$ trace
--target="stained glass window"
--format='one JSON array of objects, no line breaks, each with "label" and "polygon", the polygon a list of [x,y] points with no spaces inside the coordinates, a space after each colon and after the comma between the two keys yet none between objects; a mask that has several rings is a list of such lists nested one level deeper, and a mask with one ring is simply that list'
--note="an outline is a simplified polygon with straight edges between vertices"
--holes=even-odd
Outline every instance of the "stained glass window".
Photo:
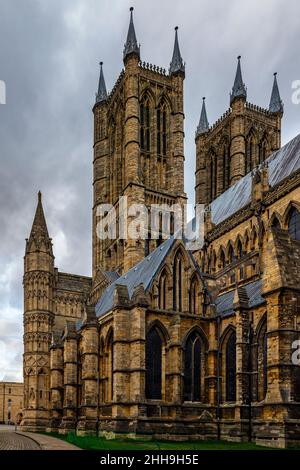
[{"label": "stained glass window", "polygon": [[289,233],[292,238],[296,240],[300,240],[300,215],[299,211],[295,208],[292,208],[290,212],[288,228]]},{"label": "stained glass window", "polygon": [[226,349],[226,401],[236,401],[236,335],[234,331],[230,336],[227,342]]},{"label": "stained glass window", "polygon": [[141,149],[147,152],[151,151],[150,150],[150,109],[149,98],[145,95],[140,106],[140,141]]},{"label": "stained glass window", "polygon": [[162,340],[160,335],[156,328],[152,328],[147,335],[146,340],[146,398],[151,399],[161,399],[162,395],[161,388],[162,390]]},{"label": "stained glass window", "polygon": [[186,344],[184,362],[185,367],[184,374],[184,401],[201,401],[201,341],[200,336],[196,333],[192,333],[188,339]]}]

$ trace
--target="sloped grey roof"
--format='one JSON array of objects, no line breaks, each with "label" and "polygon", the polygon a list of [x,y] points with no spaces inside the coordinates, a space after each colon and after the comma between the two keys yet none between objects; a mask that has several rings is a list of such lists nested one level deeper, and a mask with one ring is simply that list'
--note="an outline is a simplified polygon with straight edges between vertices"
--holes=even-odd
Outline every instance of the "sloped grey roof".
[{"label": "sloped grey roof", "polygon": [[228,218],[236,212],[241,208],[247,205],[251,200],[251,173],[249,173],[244,177],[239,180],[239,181],[229,188],[211,203],[211,215],[212,223],[217,224]]},{"label": "sloped grey roof", "polygon": [[136,287],[142,283],[146,292],[151,286],[152,282],[156,274],[160,268],[165,258],[176,240],[172,237],[163,243],[148,256],[125,274],[114,281],[104,292],[102,296],[96,305],[96,316],[100,317],[113,308],[113,296],[116,285],[125,285],[128,289],[129,297],[131,298],[135,287]]},{"label": "sloped grey roof", "polygon": [[285,178],[290,175],[296,171],[300,168],[300,134],[299,134],[279,150],[271,155],[267,160],[269,169],[269,184],[273,187]]},{"label": "sloped grey roof", "polygon": [[[262,304],[265,301],[261,295],[262,287],[262,281],[258,280],[248,284],[244,286],[246,290],[249,300],[249,307],[252,308]],[[216,301],[217,314],[224,316],[234,313],[233,307],[233,303],[235,290],[231,291],[219,296]]]},{"label": "sloped grey roof", "polygon": [[[242,208],[251,202],[251,192],[252,182],[251,173],[249,173],[229,188],[211,203],[211,219],[214,224],[218,224],[225,220]],[[300,168],[300,134],[299,134],[280,149],[272,154],[266,160],[269,169],[268,174],[270,188],[273,187]]]}]

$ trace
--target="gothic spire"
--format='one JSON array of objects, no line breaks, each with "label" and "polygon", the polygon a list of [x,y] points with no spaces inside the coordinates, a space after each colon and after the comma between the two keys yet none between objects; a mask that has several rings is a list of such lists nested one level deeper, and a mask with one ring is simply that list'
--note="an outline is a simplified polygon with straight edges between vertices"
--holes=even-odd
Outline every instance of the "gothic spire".
[{"label": "gothic spire", "polygon": [[26,253],[33,251],[39,251],[42,245],[46,249],[47,253],[53,256],[52,249],[52,243],[48,231],[46,221],[42,204],[42,195],[40,191],[38,193],[38,202],[33,222],[31,230],[30,236],[26,243]]},{"label": "gothic spire", "polygon": [[35,215],[32,226],[30,237],[34,236],[35,235],[43,235],[49,238],[49,236],[45,217],[42,204],[42,194],[39,190],[38,195],[38,202]]},{"label": "gothic spire", "polygon": [[129,27],[126,42],[124,46],[123,57],[124,62],[126,60],[127,56],[134,53],[135,54],[140,58],[140,48],[137,42],[134,25],[133,20],[133,7],[131,7],[130,10],[130,20]]},{"label": "gothic spire", "polygon": [[209,129],[209,125],[207,117],[205,101],[205,97],[203,97],[203,100],[201,113],[199,123],[196,132],[196,136],[206,133]]},{"label": "gothic spire", "polygon": [[100,62],[100,74],[99,79],[98,92],[96,95],[96,103],[99,103],[105,101],[107,98],[107,93],[105,81],[103,71],[103,62]]},{"label": "gothic spire", "polygon": [[172,60],[170,64],[169,71],[170,75],[171,74],[178,72],[185,72],[185,66],[182,59],[179,46],[178,37],[178,26],[176,26],[175,29],[175,39],[173,53]]},{"label": "gothic spire", "polygon": [[277,73],[274,73],[274,79],[273,84],[271,97],[269,107],[269,111],[272,113],[283,113],[283,103],[280,96],[277,79]]},{"label": "gothic spire", "polygon": [[247,95],[247,91],[244,83],[243,82],[240,62],[241,56],[238,56],[238,62],[236,74],[234,84],[232,89],[232,93],[230,95],[230,106],[236,98],[238,98],[242,97],[246,99]]}]

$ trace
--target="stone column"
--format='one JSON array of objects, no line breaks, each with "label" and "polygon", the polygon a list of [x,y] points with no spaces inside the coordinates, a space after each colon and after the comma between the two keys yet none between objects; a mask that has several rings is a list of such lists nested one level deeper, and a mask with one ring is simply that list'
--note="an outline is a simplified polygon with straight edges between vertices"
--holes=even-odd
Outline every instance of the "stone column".
[{"label": "stone column", "polygon": [[241,287],[236,289],[235,293],[233,306],[236,314],[236,401],[238,405],[246,405],[249,401],[249,375],[250,333],[250,325],[248,307],[249,300],[245,288]]},{"label": "stone column", "polygon": [[87,307],[83,324],[81,330],[81,343],[82,347],[81,351],[82,373],[82,402],[80,408],[80,420],[77,428],[80,435],[91,434],[96,434],[98,421],[98,409],[100,388],[99,381],[99,372],[98,367],[99,363],[98,330],[96,315],[93,307]]},{"label": "stone column", "polygon": [[[92,236],[93,244],[93,278],[95,278],[97,270],[101,267],[103,268],[106,259],[104,251],[105,243],[97,237],[96,228],[100,219],[97,218],[97,205],[105,203],[109,203],[109,175],[109,152],[107,121],[107,100],[95,104],[93,109],[94,117],[94,148],[93,171],[93,188],[94,194],[93,201],[93,232]],[[109,265],[105,270],[110,270]]]},{"label": "stone column", "polygon": [[63,339],[64,343],[64,406],[62,423],[60,432],[65,433],[76,430],[78,408],[77,399],[77,382],[78,384],[77,369],[78,354],[77,345],[77,336],[75,323],[67,322]]},{"label": "stone column", "polygon": [[195,176],[196,180],[195,191],[195,204],[208,204],[210,196],[209,192],[208,183],[208,179],[207,175],[209,170],[208,169],[208,165],[206,159],[206,151],[205,153],[206,146],[207,134],[200,134],[195,138],[196,148],[196,169]]},{"label": "stone column", "polygon": [[244,116],[245,104],[245,99],[243,98],[235,99],[235,100],[232,104],[231,139],[230,158],[230,185],[232,185],[241,178],[245,175],[245,120]]},{"label": "stone column", "polygon": [[[125,185],[124,196],[127,197],[127,207],[129,211],[133,204],[145,204],[145,199],[144,188],[142,184],[140,176],[142,171],[141,167],[140,146],[140,120],[139,97],[139,68],[137,55],[133,54],[126,59],[125,66],[125,82],[124,86],[125,96],[125,112],[124,135],[125,171]],[[144,258],[145,254],[145,240],[140,239],[136,240],[128,236],[124,243],[124,272],[126,272]],[[127,216],[127,224],[129,224],[135,219],[136,214]]]},{"label": "stone column", "polygon": [[171,183],[171,191],[180,196],[185,196],[184,189],[184,107],[183,90],[184,72],[180,71],[171,75],[174,99],[173,118],[173,133],[172,137],[173,147],[173,154],[174,166],[172,170]]},{"label": "stone column", "polygon": [[168,353],[167,376],[167,380],[166,401],[179,405],[183,402],[183,376],[182,363],[183,365],[182,356],[183,354],[182,347],[180,325],[180,316],[174,313],[174,317],[169,331],[170,337],[169,349]]},{"label": "stone column", "polygon": [[130,401],[137,404],[144,403],[145,399],[145,355],[146,323],[146,310],[149,304],[149,303],[144,291],[143,285],[136,287],[132,299],[133,306],[130,312],[131,323],[130,342]]},{"label": "stone column", "polygon": [[63,382],[64,369],[63,360],[63,345],[61,340],[58,336],[53,334],[52,344],[50,348],[50,387],[51,391],[50,414],[49,432],[57,432],[58,428],[60,427],[63,414],[63,389],[64,391]]},{"label": "stone column", "polygon": [[249,308],[249,301],[245,287],[236,288],[233,304],[236,316],[236,404],[235,417],[239,428],[238,432],[240,440],[247,440],[249,433],[249,416],[251,395],[250,386],[250,358],[251,327],[248,308]]},{"label": "stone column", "polygon": [[209,331],[208,335],[209,341],[209,345],[207,363],[207,376],[205,385],[205,389],[207,400],[207,402],[213,405],[217,405],[217,367],[218,345],[218,340],[217,336],[218,332],[218,327],[217,322],[209,322]]}]

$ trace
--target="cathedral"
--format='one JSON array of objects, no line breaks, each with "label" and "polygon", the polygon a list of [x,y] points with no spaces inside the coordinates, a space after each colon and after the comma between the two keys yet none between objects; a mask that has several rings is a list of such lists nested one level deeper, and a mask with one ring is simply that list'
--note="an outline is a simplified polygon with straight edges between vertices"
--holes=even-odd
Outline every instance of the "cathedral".
[{"label": "cathedral", "polygon": [[[93,114],[94,118],[92,270],[91,277],[63,273],[54,265],[54,249],[47,227],[40,193],[31,231],[26,243],[24,263],[24,405],[22,426],[24,430],[66,433],[74,430],[80,435],[119,436],[148,439],[252,441],[265,446],[288,447],[300,443],[300,365],[293,358],[294,346],[300,338],[300,135],[281,147],[281,121],[284,110],[275,73],[268,109],[248,102],[239,56],[228,109],[213,125],[209,125],[204,98],[195,137],[196,154],[195,203],[205,207],[203,242],[198,249],[189,249],[184,240],[171,235],[167,240],[160,225],[156,234],[136,239],[120,237],[118,229],[113,239],[97,237],[98,205],[109,204],[121,219],[120,197],[126,197],[127,204],[138,204],[149,209],[152,205],[185,207],[187,200],[184,187],[184,92],[185,65],[181,55],[176,27],[172,59],[168,70],[142,61],[131,9],[128,33],[123,52],[124,66],[111,92],[107,94],[102,63]],[[133,218],[128,211],[127,223]]]}]

